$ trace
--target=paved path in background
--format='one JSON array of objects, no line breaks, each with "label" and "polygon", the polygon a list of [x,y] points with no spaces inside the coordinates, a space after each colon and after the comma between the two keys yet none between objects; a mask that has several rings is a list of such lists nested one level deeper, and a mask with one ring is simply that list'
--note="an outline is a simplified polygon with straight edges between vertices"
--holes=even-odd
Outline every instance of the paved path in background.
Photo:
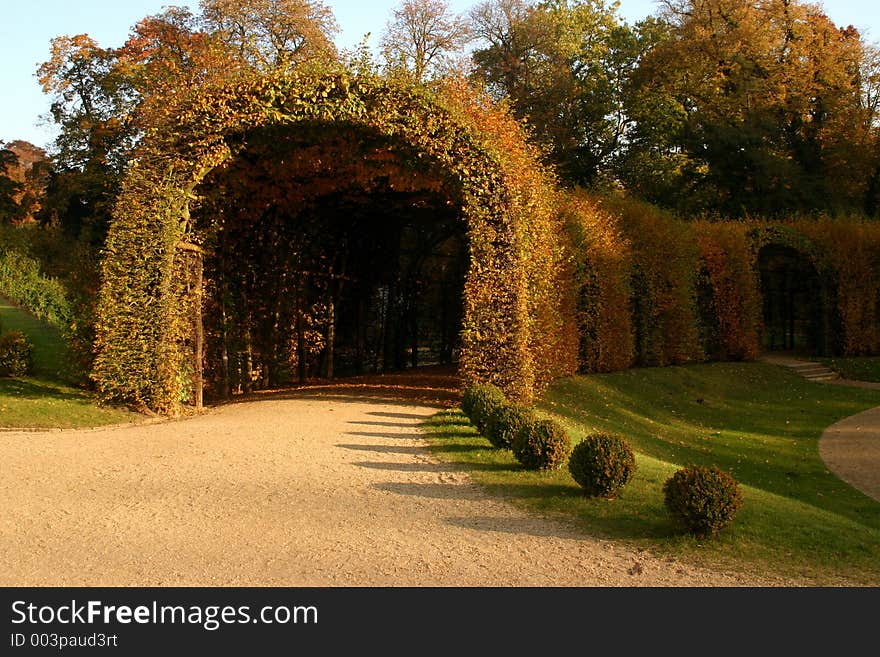
[{"label": "paved path in background", "polygon": [[351,392],[308,390],[260,401],[229,405],[188,420],[98,430],[0,434],[0,501],[0,585],[7,586],[598,586],[692,586],[781,585],[792,583],[696,568],[588,536],[568,525],[531,515],[485,493],[464,474],[431,458],[420,437],[418,424],[438,410],[436,406]]},{"label": "paved path in background", "polygon": [[880,501],[880,406],[842,420],[826,430],[820,439],[819,446],[820,455],[830,470],[842,479],[874,499]]},{"label": "paved path in background", "polygon": [[[843,480],[876,500],[880,501],[880,406],[842,420],[826,430],[820,438],[819,449],[821,457],[830,470]],[[822,365],[783,355],[768,355],[763,357],[762,361],[787,367],[807,378],[818,377],[815,382],[869,389],[880,390],[880,383],[826,377],[818,369]]]}]

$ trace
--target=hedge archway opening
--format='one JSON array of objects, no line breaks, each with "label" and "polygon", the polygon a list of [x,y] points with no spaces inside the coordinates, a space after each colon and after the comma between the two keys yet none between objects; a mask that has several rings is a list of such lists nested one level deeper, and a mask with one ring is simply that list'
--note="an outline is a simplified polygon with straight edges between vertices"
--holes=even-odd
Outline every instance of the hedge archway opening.
[{"label": "hedge archway opening", "polygon": [[763,304],[763,316],[764,326],[762,348],[767,351],[800,353],[807,355],[820,355],[826,353],[828,340],[825,318],[830,310],[825,306],[823,281],[819,273],[807,255],[790,246],[776,243],[770,243],[762,247],[758,254],[758,266]]},{"label": "hedge archway opening", "polygon": [[192,211],[195,238],[206,246],[204,266],[206,285],[204,308],[206,389],[209,399],[321,378],[396,371],[427,365],[451,365],[459,360],[468,244],[461,186],[435,167],[408,167],[416,155],[406,146],[362,126],[318,124],[262,128],[242,136],[240,153],[209,173],[195,191],[200,201]]}]

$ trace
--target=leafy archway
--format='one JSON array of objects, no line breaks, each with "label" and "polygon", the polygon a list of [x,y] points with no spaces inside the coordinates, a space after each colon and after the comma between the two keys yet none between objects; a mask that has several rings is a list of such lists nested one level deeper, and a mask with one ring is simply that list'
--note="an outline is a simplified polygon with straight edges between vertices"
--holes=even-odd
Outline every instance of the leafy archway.
[{"label": "leafy archway", "polygon": [[785,226],[765,226],[751,232],[755,257],[755,269],[762,300],[763,324],[762,348],[769,351],[790,351],[818,355],[830,355],[836,352],[840,332],[835,293],[835,273],[821,256],[821,249],[806,236]]},{"label": "leafy archway", "polygon": [[789,247],[772,244],[761,249],[758,260],[763,301],[764,335],[763,348],[770,351],[785,351],[819,353],[824,349],[824,334],[823,317],[825,313],[822,302],[821,283],[817,272],[807,258],[797,251]]},{"label": "leafy archway", "polygon": [[435,93],[374,77],[336,71],[243,81],[216,88],[174,109],[149,132],[131,165],[118,200],[107,242],[99,300],[94,377],[104,397],[171,413],[192,397],[191,380],[200,368],[201,341],[193,327],[202,307],[202,283],[193,265],[209,245],[192,214],[199,187],[211,173],[246,150],[249,136],[262,129],[351,126],[400,148],[394,166],[415,176],[428,171],[442,184],[455,189],[467,235],[468,267],[464,288],[460,370],[466,380],[496,382],[515,398],[528,400],[545,381],[573,371],[576,353],[569,301],[563,289],[564,250],[554,205],[554,186],[511,118],[457,84]]},{"label": "leafy archway", "polygon": [[362,126],[317,123],[294,126],[269,126],[248,132],[237,155],[212,171],[197,189],[199,201],[193,206],[193,228],[205,249],[205,364],[208,395],[225,397],[234,392],[270,388],[308,379],[393,371],[428,364],[452,364],[458,355],[463,283],[467,268],[467,235],[462,213],[461,186],[444,172],[419,160],[406,144],[392,140]]}]

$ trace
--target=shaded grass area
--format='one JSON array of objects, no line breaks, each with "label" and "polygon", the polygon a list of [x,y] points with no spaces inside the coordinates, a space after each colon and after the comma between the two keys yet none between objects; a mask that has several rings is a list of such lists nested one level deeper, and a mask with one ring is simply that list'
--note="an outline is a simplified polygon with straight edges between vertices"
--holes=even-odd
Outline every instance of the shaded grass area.
[{"label": "shaded grass area", "polygon": [[35,377],[58,381],[74,382],[76,376],[69,368],[70,359],[67,347],[58,329],[48,323],[37,319],[27,312],[19,308],[0,295],[0,329],[4,331],[17,330],[23,332],[34,345],[33,356],[33,373]]},{"label": "shaded grass area", "polygon": [[34,368],[31,376],[19,378],[0,378],[0,427],[29,428],[83,428],[132,421],[141,416],[123,410],[99,407],[92,395],[74,385],[76,377],[69,367],[70,361],[65,343],[57,329],[39,320],[0,297],[0,327],[4,330],[21,330],[34,344],[33,356]]},{"label": "shaded grass area", "polygon": [[[805,579],[817,584],[880,584],[880,504],[836,478],[826,469],[818,453],[818,437],[835,421],[880,404],[880,392],[811,383],[780,367],[755,362],[634,370],[612,374],[577,377],[557,382],[547,391],[539,411],[564,422],[575,443],[593,431],[614,431],[626,435],[637,454],[637,473],[616,501],[585,498],[565,468],[549,473],[523,471],[508,451],[493,450],[458,411],[441,412],[426,427],[432,448],[439,458],[458,464],[490,491],[540,512],[575,520],[590,534],[618,539],[663,554],[714,567]],[[732,473],[742,485],[745,505],[732,525],[714,540],[700,542],[676,531],[663,505],[662,483],[686,463],[715,464]]]},{"label": "shaded grass area", "polygon": [[852,358],[837,358],[815,359],[837,372],[845,378],[859,381],[880,382],[880,357],[856,357]]}]

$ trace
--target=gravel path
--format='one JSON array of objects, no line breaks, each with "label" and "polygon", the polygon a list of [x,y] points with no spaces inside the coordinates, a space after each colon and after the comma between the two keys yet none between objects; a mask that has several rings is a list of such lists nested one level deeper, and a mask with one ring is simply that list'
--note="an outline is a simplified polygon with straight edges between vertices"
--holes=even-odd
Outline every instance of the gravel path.
[{"label": "gravel path", "polygon": [[[840,478],[872,498],[880,502],[880,406],[842,420],[827,429],[820,438],[819,445],[820,456],[831,471]],[[762,361],[802,371],[806,367],[819,365],[813,362],[777,354],[770,354],[762,357]],[[821,383],[857,388],[880,390],[880,383],[836,378]]]},{"label": "gravel path", "polygon": [[819,443],[820,455],[830,470],[839,477],[875,500],[880,501],[880,406],[847,418],[833,425],[824,432]]},{"label": "gravel path", "polygon": [[225,586],[509,586],[781,585],[789,582],[713,572],[676,563],[584,535],[565,525],[530,515],[484,493],[463,474],[432,459],[418,435],[418,423],[436,412],[436,407],[312,389],[258,402],[232,404],[188,420],[99,430],[0,434],[2,521],[0,525],[0,585]]}]

